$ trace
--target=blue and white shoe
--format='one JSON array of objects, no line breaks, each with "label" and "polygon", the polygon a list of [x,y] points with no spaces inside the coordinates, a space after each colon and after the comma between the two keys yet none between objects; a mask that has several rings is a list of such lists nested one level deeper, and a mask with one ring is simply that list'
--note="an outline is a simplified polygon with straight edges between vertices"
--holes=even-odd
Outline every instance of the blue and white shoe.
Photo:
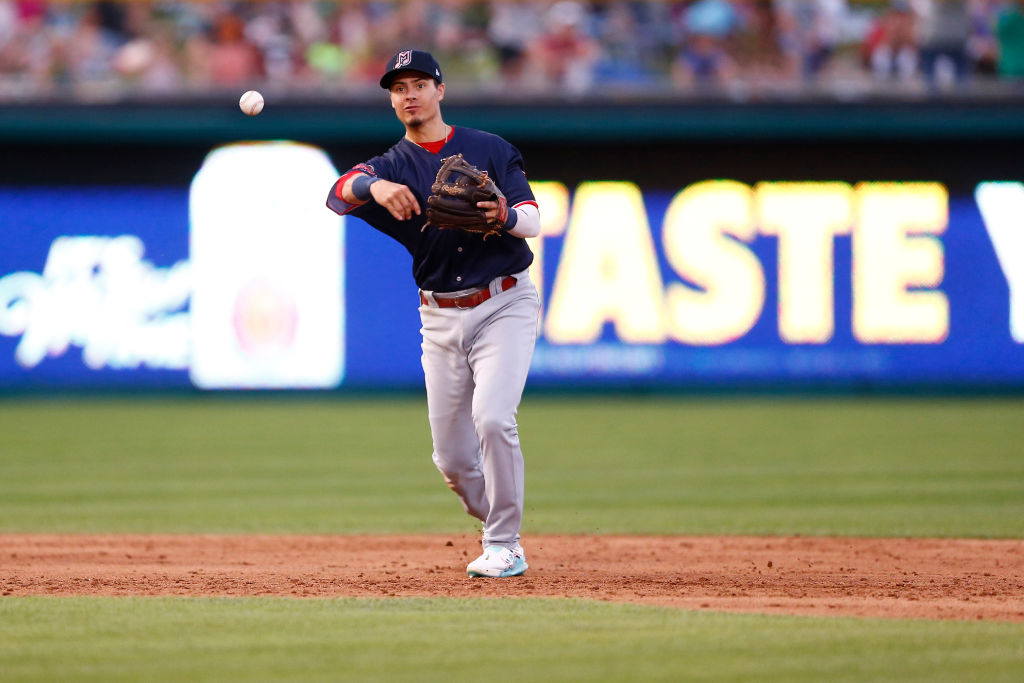
[{"label": "blue and white shoe", "polygon": [[485,547],[482,555],[467,565],[467,575],[474,577],[489,577],[502,578],[515,576],[523,574],[528,568],[522,547],[518,545],[511,549],[500,546],[492,545]]}]

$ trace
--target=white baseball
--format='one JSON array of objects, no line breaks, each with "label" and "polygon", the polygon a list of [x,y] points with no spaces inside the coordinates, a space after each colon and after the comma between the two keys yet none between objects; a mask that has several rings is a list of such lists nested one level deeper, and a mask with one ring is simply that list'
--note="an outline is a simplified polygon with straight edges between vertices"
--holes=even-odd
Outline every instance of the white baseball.
[{"label": "white baseball", "polygon": [[244,93],[239,100],[239,107],[246,115],[254,116],[258,114],[263,110],[265,102],[263,96],[257,91],[251,90]]}]

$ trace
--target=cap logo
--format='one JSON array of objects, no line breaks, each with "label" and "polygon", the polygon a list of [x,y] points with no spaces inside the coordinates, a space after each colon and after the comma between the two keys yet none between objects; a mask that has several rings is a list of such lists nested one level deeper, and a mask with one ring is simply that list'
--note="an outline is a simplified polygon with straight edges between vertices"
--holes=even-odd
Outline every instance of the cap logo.
[{"label": "cap logo", "polygon": [[409,51],[404,51],[400,52],[396,60],[394,67],[396,69],[400,68],[407,65],[411,63],[411,50]]}]

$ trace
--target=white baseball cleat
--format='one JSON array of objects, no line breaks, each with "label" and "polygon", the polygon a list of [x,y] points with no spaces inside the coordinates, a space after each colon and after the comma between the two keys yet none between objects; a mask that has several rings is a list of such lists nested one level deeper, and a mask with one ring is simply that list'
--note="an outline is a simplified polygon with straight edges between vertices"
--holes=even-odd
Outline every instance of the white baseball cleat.
[{"label": "white baseball cleat", "polygon": [[501,578],[522,575],[528,568],[522,547],[518,545],[511,549],[500,546],[491,545],[485,547],[482,555],[467,565],[467,575],[475,577],[490,577]]}]

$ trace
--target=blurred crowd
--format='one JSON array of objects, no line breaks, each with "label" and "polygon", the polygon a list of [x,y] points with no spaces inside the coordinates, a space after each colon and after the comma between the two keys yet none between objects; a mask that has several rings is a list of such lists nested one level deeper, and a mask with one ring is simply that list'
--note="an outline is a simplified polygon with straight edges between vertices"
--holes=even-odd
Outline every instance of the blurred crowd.
[{"label": "blurred crowd", "polygon": [[748,99],[819,93],[850,97],[880,93],[974,92],[1015,88],[1014,80],[1024,78],[1024,0],[732,0],[646,1],[392,0],[218,2],[157,0],[109,2],[0,0],[0,102],[54,97],[99,100],[153,96],[198,96],[254,88],[297,98],[373,92],[385,61],[400,46],[431,50],[443,66],[450,94],[516,96],[678,97],[682,94],[708,93]]}]

